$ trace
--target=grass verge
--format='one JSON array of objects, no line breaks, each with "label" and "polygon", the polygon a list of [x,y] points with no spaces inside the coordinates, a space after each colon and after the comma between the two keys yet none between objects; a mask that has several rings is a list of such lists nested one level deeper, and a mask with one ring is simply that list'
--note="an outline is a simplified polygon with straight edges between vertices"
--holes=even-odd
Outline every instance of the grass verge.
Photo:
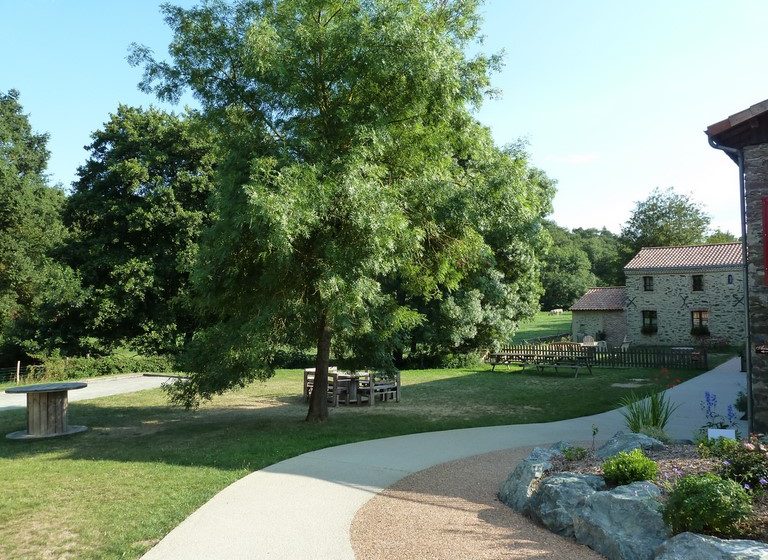
[{"label": "grass verge", "polygon": [[[502,368],[494,373],[487,367],[470,369],[403,371],[403,401],[368,407],[335,408],[326,424],[310,425],[303,422],[306,406],[301,397],[302,374],[296,370],[278,372],[275,378],[220,396],[193,412],[170,407],[160,389],[70,404],[70,422],[90,426],[89,432],[72,437],[31,442],[0,441],[0,475],[4,485],[0,498],[0,558],[136,558],[218,491],[249,472],[314,449],[375,438],[435,430],[559,420],[601,412],[613,408],[629,391],[649,393],[664,389],[664,379],[657,370],[597,370],[574,379],[569,374],[522,372],[517,368]],[[23,428],[25,421],[23,409],[0,413],[0,434]],[[648,381],[641,389],[613,386],[641,378]],[[681,370],[674,374],[685,381],[699,373]]]},{"label": "grass verge", "polygon": [[551,315],[547,312],[539,312],[532,320],[524,322],[520,324],[520,329],[515,335],[512,340],[512,344],[523,344],[525,340],[529,340],[571,332],[572,315],[570,311],[566,311],[561,314],[555,315]]}]

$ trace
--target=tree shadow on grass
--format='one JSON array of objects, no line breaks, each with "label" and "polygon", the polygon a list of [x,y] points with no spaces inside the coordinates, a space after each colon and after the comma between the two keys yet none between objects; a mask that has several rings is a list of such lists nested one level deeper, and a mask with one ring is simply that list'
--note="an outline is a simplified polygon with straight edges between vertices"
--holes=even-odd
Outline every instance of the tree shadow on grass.
[{"label": "tree shadow on grass", "polygon": [[[136,394],[70,404],[70,424],[89,426],[89,432],[72,436],[27,442],[0,440],[0,458],[10,459],[42,455],[54,460],[58,458],[162,463],[187,466],[201,466],[229,470],[255,470],[305,452],[342,444],[404,434],[482,426],[541,422],[581,416],[610,409],[628,390],[604,386],[608,378],[617,374],[598,373],[577,378],[565,373],[510,370],[493,372],[485,370],[418,382],[418,373],[410,374],[404,385],[402,403],[379,403],[372,407],[340,407],[331,411],[331,420],[322,424],[305,424],[306,405],[301,395],[300,379],[296,377],[296,385],[263,385],[241,398],[224,396],[198,409],[189,411],[164,404],[164,396]],[[25,411],[17,410],[0,413],[0,434],[24,429]],[[585,393],[592,395],[588,401],[581,397]]]}]

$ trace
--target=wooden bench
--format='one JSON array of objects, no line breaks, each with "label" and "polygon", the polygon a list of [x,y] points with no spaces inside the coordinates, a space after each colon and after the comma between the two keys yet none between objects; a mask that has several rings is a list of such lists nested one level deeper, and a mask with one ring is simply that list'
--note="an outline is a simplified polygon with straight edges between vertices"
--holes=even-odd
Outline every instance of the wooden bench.
[{"label": "wooden bench", "polygon": [[[331,366],[328,371],[328,391],[330,401],[336,403],[332,406],[337,406],[339,399],[343,392],[342,387],[345,383],[340,383],[338,375],[337,367]],[[315,374],[316,372],[315,368],[306,368],[304,370],[303,393],[305,401],[308,402],[314,385]]]},{"label": "wooden bench", "polygon": [[534,363],[536,357],[532,355],[515,354],[495,353],[489,355],[487,361],[492,367],[492,371],[495,371],[495,367],[498,365],[519,365],[524,368],[528,365]]},{"label": "wooden bench", "polygon": [[571,360],[562,360],[558,359],[550,360],[541,360],[535,363],[537,369],[541,374],[547,368],[549,367],[554,369],[556,373],[559,373],[559,368],[574,370],[574,378],[577,378],[580,368],[587,368],[590,374],[592,373],[592,364],[586,359],[577,359],[579,358]]},{"label": "wooden bench", "polygon": [[400,402],[401,388],[400,373],[398,372],[391,376],[387,376],[377,373],[371,373],[366,381],[361,378],[361,382],[357,390],[357,404],[361,404],[366,401],[369,406],[374,404],[377,398],[385,402],[392,399],[396,402]]}]

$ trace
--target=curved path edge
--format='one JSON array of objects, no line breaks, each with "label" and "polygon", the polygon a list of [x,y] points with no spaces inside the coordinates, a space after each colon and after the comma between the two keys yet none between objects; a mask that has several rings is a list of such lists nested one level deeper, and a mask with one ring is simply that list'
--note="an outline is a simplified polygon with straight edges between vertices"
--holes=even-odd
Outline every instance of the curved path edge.
[{"label": "curved path edge", "polygon": [[[423,433],[373,440],[323,449],[298,456],[249,474],[221,491],[174,529],[144,556],[144,560],[207,559],[354,560],[354,555],[350,541],[350,528],[356,512],[376,494],[408,475],[441,463],[500,450],[553,443],[560,440],[584,441],[591,438],[593,424],[599,428],[599,438],[606,439],[625,426],[619,409],[591,416],[546,423],[498,426]],[[705,390],[716,393],[724,409],[746,385],[745,374],[739,372],[739,362],[737,358],[667,391],[671,400],[680,404],[667,429],[672,437],[688,438],[705,421],[700,406]],[[575,394],[573,398],[589,398],[583,394]]]},{"label": "curved path edge", "polygon": [[[151,376],[140,374],[126,374],[124,375],[71,380],[69,381],[86,382],[88,386],[80,390],[69,392],[68,397],[69,402],[73,402],[98,398],[158,388],[166,383],[174,381],[178,378],[156,374]],[[26,407],[26,394],[9,394],[0,389],[0,413],[6,410],[21,409]]]}]

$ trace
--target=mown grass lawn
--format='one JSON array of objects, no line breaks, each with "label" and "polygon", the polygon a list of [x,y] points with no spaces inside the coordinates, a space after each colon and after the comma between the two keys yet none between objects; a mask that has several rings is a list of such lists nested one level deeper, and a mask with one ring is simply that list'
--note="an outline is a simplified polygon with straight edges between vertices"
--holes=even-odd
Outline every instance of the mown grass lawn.
[{"label": "mown grass lawn", "polygon": [[[426,431],[503,424],[552,421],[610,410],[630,390],[612,386],[630,379],[647,378],[643,393],[663,389],[659,370],[595,370],[593,375],[543,374],[503,367],[495,372],[486,367],[474,369],[404,371],[402,402],[332,410],[330,422],[319,425],[304,424],[305,405],[301,397],[302,374],[298,371],[280,371],[274,379],[217,397],[194,412],[168,406],[163,391],[154,390],[70,404],[70,422],[90,426],[89,432],[66,438],[33,442],[0,441],[0,558],[136,558],[223,487],[254,470],[310,450],[362,440]],[[0,412],[0,434],[23,428],[25,421],[23,410]],[[684,380],[695,376],[698,372],[682,371],[673,373]]]},{"label": "mown grass lawn", "polygon": [[524,341],[544,337],[567,333],[571,332],[572,313],[569,310],[558,315],[551,315],[547,312],[539,312],[533,319],[521,323],[519,330],[512,339],[513,344],[523,344]]}]

